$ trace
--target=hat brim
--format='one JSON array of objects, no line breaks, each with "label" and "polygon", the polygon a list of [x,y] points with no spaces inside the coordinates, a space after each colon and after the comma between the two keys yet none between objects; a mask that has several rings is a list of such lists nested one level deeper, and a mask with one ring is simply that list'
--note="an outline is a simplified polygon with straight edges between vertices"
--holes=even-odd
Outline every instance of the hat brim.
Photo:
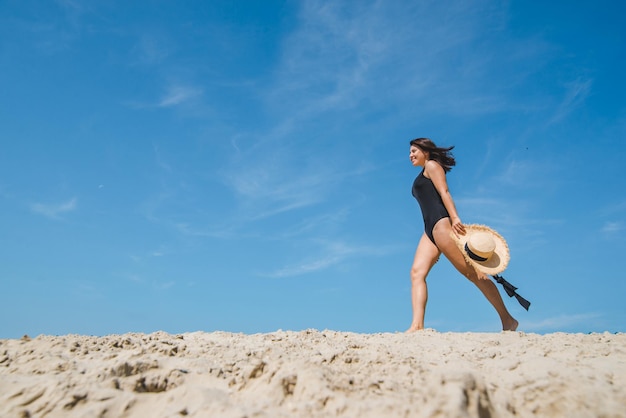
[{"label": "hat brim", "polygon": [[[502,236],[494,230],[484,225],[473,224],[465,225],[466,234],[458,237],[451,231],[451,235],[457,246],[468,263],[481,272],[490,275],[495,275],[500,273],[505,270],[508,265],[510,258],[509,248],[506,242]],[[489,233],[492,237],[495,243],[495,248],[494,252],[488,260],[484,261],[478,261],[471,258],[465,249],[465,246],[470,236],[477,232]]]}]

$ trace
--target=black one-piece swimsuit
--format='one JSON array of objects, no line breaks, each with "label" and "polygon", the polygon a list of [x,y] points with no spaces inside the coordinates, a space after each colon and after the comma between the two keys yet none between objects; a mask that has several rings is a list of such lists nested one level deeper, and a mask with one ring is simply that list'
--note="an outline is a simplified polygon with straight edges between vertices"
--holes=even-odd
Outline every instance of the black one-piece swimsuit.
[{"label": "black one-piece swimsuit", "polygon": [[424,176],[424,170],[414,180],[412,190],[412,194],[419,203],[423,216],[425,232],[429,239],[436,245],[433,234],[433,230],[436,223],[441,219],[450,216],[444,205],[440,195],[437,191],[432,181]]}]

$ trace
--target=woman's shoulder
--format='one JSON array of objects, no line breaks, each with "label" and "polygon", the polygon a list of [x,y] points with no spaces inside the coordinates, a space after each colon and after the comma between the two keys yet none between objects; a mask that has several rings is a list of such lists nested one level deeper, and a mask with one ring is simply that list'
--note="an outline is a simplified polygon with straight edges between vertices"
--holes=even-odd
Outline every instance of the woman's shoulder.
[{"label": "woman's shoulder", "polygon": [[438,162],[434,160],[427,160],[424,165],[424,171],[426,176],[429,177],[431,173],[436,172],[441,172],[441,171],[445,172],[445,171],[441,164]]}]

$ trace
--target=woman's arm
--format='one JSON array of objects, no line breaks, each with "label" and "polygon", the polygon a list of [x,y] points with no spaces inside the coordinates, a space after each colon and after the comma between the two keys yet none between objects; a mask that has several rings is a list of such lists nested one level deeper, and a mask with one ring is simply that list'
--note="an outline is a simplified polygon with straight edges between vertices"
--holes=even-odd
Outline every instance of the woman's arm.
[{"label": "woman's arm", "polygon": [[425,176],[429,178],[433,183],[437,191],[441,197],[444,205],[450,216],[451,223],[453,230],[456,234],[465,235],[465,229],[458,214],[452,197],[448,188],[445,171],[442,166],[434,160],[428,160],[425,165]]}]

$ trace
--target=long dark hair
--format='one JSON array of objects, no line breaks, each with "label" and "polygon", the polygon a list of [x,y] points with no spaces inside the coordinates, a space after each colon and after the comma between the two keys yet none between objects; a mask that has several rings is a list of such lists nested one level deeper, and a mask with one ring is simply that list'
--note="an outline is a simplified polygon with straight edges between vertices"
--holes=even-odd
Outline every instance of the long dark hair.
[{"label": "long dark hair", "polygon": [[456,165],[456,161],[451,152],[454,146],[444,148],[436,146],[433,141],[428,138],[417,138],[410,141],[410,145],[418,147],[423,151],[429,153],[429,159],[437,161],[444,169],[448,173],[452,167]]}]

